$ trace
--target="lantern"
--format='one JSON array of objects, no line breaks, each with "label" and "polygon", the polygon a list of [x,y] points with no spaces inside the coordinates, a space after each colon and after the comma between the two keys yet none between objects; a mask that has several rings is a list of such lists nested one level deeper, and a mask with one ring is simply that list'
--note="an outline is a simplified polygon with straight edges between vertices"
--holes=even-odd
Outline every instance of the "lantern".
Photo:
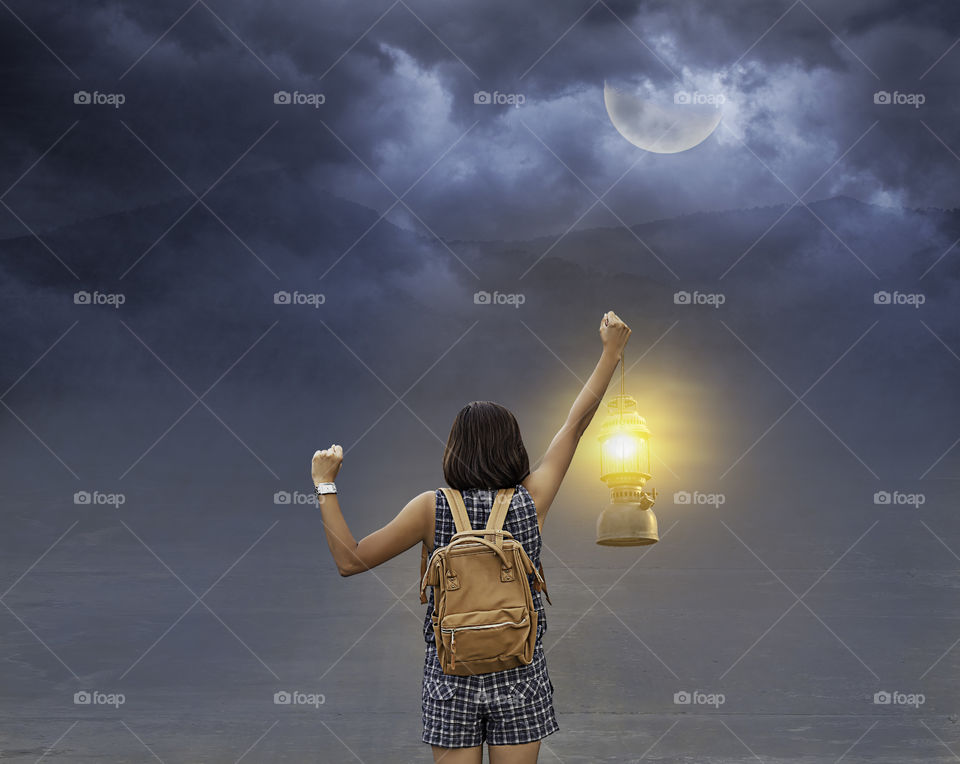
[{"label": "lantern", "polygon": [[650,478],[650,432],[645,420],[637,411],[637,400],[623,393],[621,387],[621,393],[608,401],[608,416],[601,426],[601,462],[600,477],[610,489],[610,503],[599,516],[597,524],[597,543],[601,545],[622,546],[647,545],[659,541],[657,520],[651,508],[655,504],[656,490],[651,493],[642,490]]}]

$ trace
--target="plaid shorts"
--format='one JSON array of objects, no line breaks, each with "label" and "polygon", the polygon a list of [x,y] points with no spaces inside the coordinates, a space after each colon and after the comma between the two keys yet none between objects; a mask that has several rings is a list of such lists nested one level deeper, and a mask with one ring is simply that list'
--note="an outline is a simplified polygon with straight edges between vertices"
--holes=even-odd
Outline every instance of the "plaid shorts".
[{"label": "plaid shorts", "polygon": [[422,696],[423,728],[422,741],[428,744],[453,748],[478,746],[485,742],[494,745],[512,745],[535,741],[559,730],[553,704],[553,686],[548,673],[542,646],[538,641],[531,664],[493,672],[468,676],[443,675],[434,644],[426,644]]}]

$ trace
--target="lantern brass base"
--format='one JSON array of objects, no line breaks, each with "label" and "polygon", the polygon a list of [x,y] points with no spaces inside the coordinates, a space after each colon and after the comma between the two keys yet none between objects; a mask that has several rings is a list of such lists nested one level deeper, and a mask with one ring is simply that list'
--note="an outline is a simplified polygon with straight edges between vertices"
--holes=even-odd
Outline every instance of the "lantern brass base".
[{"label": "lantern brass base", "polygon": [[632,546],[649,545],[659,541],[658,526],[657,520],[652,510],[637,503],[620,503],[607,505],[598,518],[597,525],[597,544],[612,546]]}]

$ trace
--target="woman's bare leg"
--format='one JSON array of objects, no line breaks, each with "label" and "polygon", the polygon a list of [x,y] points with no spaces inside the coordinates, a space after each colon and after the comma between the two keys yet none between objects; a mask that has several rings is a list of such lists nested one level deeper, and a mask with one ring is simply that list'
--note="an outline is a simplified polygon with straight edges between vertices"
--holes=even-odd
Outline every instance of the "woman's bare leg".
[{"label": "woman's bare leg", "polygon": [[447,748],[433,745],[432,748],[435,764],[442,761],[442,764],[482,764],[482,757],[483,749],[482,745],[468,748]]},{"label": "woman's bare leg", "polygon": [[526,744],[508,745],[489,745],[490,764],[536,764],[538,757],[541,741],[537,740]]}]

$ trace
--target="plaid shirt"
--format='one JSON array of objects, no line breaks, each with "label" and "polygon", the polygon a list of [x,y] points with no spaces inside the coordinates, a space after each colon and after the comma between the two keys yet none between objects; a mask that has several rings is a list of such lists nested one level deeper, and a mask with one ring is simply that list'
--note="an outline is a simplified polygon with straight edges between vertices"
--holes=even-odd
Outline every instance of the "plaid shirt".
[{"label": "plaid shirt", "polygon": [[[514,539],[520,542],[536,569],[539,565],[542,540],[537,521],[536,507],[530,494],[523,485],[517,485],[514,496],[504,522],[503,529],[511,533]],[[489,489],[467,489],[462,492],[464,503],[473,529],[483,529],[488,521],[496,491]],[[456,529],[452,512],[442,491],[436,489],[434,550],[449,544]],[[527,576],[530,584],[533,604],[538,613],[536,646],[539,650],[542,645],[542,637],[547,627],[546,616],[541,593],[532,588],[537,578],[532,574]],[[435,647],[435,636],[431,619],[434,606],[434,593],[432,585],[428,590],[427,610],[423,627],[424,638],[427,644]]]}]

